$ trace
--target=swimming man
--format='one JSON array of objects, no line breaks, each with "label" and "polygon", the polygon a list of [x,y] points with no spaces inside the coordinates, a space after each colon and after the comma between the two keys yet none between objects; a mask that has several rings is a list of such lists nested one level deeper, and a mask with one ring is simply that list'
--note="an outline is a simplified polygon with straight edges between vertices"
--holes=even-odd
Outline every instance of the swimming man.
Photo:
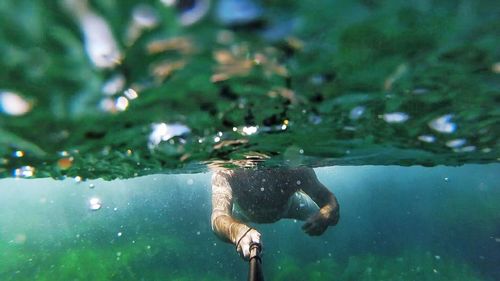
[{"label": "swimming man", "polygon": [[212,228],[216,235],[225,241],[234,244],[239,254],[245,259],[249,258],[249,249],[251,244],[256,243],[261,244],[260,233],[245,224],[250,222],[259,223],[272,223],[284,218],[290,218],[305,221],[302,229],[308,234],[313,236],[323,234],[328,227],[336,225],[339,219],[339,206],[335,195],[319,182],[313,169],[304,167],[297,168],[275,168],[220,170],[214,173],[212,179],[212,209],[211,222]]}]

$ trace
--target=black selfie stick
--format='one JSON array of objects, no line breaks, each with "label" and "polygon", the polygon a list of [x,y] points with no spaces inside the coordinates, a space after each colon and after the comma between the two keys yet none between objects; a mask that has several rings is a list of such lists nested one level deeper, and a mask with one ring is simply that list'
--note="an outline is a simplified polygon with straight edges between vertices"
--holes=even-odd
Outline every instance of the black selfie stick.
[{"label": "black selfie stick", "polygon": [[260,255],[261,251],[261,245],[258,243],[252,243],[250,246],[249,270],[248,280],[251,281],[263,281],[264,279],[262,269],[262,263]]}]

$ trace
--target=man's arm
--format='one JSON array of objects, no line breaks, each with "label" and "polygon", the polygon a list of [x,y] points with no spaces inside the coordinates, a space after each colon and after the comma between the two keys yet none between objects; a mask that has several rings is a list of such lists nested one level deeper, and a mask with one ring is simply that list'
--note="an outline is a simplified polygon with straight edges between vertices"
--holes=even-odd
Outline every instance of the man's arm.
[{"label": "man's arm", "polygon": [[244,259],[248,259],[249,255],[249,248],[251,243],[260,243],[260,233],[244,224],[236,220],[231,216],[233,203],[232,193],[232,189],[228,180],[229,172],[218,171],[212,177],[212,208],[211,223],[212,229],[216,235],[224,241],[234,244],[237,248],[237,250]]},{"label": "man's arm", "polygon": [[318,180],[314,170],[310,168],[304,168],[302,172],[303,172],[305,183],[302,187],[302,189],[320,208],[319,212],[309,218],[303,226],[305,232],[311,235],[321,235],[326,230],[328,226],[332,226],[337,224],[339,219],[339,204],[334,194]]}]

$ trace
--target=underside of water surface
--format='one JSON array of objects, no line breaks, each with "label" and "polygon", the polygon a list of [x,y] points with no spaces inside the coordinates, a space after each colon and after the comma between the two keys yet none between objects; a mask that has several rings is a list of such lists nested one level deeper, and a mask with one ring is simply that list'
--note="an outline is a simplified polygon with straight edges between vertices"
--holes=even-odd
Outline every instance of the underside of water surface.
[{"label": "underside of water surface", "polygon": [[0,176],[5,177],[36,177],[127,178],[149,174],[205,171],[207,164],[234,166],[239,160],[252,159],[268,165],[307,165],[315,167],[333,165],[454,165],[498,162],[499,153],[500,45],[499,5],[494,1],[314,1],[234,1],[82,1],[7,1],[0,3],[0,54]]}]

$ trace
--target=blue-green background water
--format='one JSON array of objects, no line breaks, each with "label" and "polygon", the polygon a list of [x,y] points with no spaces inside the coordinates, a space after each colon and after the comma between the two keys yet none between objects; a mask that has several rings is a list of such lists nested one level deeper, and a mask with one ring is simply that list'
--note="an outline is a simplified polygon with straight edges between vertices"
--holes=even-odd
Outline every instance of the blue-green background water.
[{"label": "blue-green background water", "polygon": [[[254,225],[262,234],[265,250],[263,261],[267,280],[498,280],[500,276],[500,189],[498,185],[499,164],[454,167],[342,166],[316,169],[319,179],[337,195],[341,208],[341,219],[338,225],[319,237],[309,237],[300,230],[300,222],[284,220],[268,225]],[[127,180],[104,181],[98,180],[79,182],[72,180],[57,181],[50,179],[0,179],[0,280],[246,280],[247,264],[240,259],[233,247],[218,240],[210,230],[210,173],[202,174],[154,175]],[[97,211],[89,210],[89,199],[99,197],[103,206]]]}]

